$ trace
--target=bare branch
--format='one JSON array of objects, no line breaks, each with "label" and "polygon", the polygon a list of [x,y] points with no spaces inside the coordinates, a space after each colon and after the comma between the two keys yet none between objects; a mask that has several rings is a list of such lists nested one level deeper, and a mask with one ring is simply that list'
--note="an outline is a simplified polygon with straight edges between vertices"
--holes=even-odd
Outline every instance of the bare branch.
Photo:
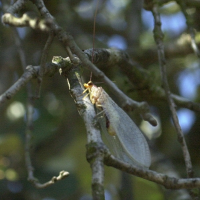
[{"label": "bare branch", "polygon": [[[171,189],[190,188],[200,187],[200,179],[198,178],[179,179],[155,172],[150,170],[146,170],[123,163],[114,158],[107,150],[102,142],[99,129],[94,121],[96,115],[93,107],[89,101],[83,99],[81,95],[83,90],[77,80],[74,82],[76,68],[68,68],[68,71],[63,71],[63,76],[68,77],[68,81],[70,86],[70,92],[74,99],[79,112],[83,118],[86,125],[88,142],[87,147],[87,158],[90,163],[92,170],[92,186],[94,199],[104,198],[104,189],[103,185],[104,179],[104,169],[103,162],[108,165],[157,183]],[[129,60],[129,59],[125,53],[115,50],[104,50],[102,54],[103,58],[94,56],[94,61],[96,58],[96,64],[98,65],[103,61],[109,66],[115,64],[119,65],[121,69],[129,75],[129,79],[134,82],[133,75],[136,71],[138,73],[134,76],[141,82],[137,88],[147,87],[150,93],[155,94],[158,92],[157,99],[167,99],[169,103],[175,126],[177,130],[182,147],[188,175],[188,177],[192,177],[193,173],[190,157],[178,120],[175,110],[174,100],[179,105],[189,107],[193,109],[200,110],[200,106],[177,96],[171,94],[169,88],[166,76],[165,66],[166,64],[163,45],[163,35],[160,27],[161,23],[159,14],[156,7],[149,1],[155,20],[155,28],[154,32],[158,50],[159,58],[164,86],[164,90],[160,87],[157,86],[153,88],[154,85],[147,72],[141,69],[133,69],[130,74],[130,70],[129,67],[135,68],[136,64]],[[45,20],[31,19],[26,13],[20,18],[16,18],[14,14],[27,1],[17,1],[16,6],[11,7],[10,12],[5,14],[2,18],[2,22],[15,26],[29,26],[33,28],[38,28],[43,31],[52,30],[64,46],[69,56],[72,63],[76,62],[77,60],[72,53],[76,54],[84,66],[89,68],[95,76],[99,77],[102,81],[106,83],[110,89],[124,104],[128,108],[133,107],[139,109],[144,118],[153,124],[155,121],[149,112],[148,106],[145,102],[139,103],[134,101],[125,95],[108,77],[92,63],[88,60],[89,57],[85,50],[84,54],[75,43],[71,35],[68,34],[53,21],[53,17],[46,8],[42,0],[32,0]],[[18,81],[10,88],[6,92],[0,96],[0,103],[12,97],[32,78],[38,76],[39,72],[41,76],[48,74],[50,69],[46,70],[45,71],[46,53],[53,38],[50,35],[49,40],[46,44],[41,61],[41,69],[38,67],[29,67]],[[29,176],[29,180],[33,182],[37,188],[43,188],[55,183],[56,181],[61,180],[67,176],[68,172],[62,171],[58,177],[54,177],[46,183],[42,184],[34,177],[32,164],[30,158],[30,145],[32,121],[33,105],[30,105],[27,117],[28,121],[27,130],[26,159]],[[59,68],[54,66],[54,68],[53,73]],[[50,19],[49,21],[45,19]]]},{"label": "bare branch", "polygon": [[79,114],[81,115],[84,121],[86,127],[87,135],[87,159],[91,166],[92,170],[92,189],[93,199],[97,200],[104,199],[104,174],[103,155],[103,151],[105,147],[101,139],[101,136],[99,128],[97,124],[94,119],[95,119],[96,114],[94,110],[94,106],[93,106],[88,98],[83,98],[83,93],[82,84],[80,80],[80,77],[78,73],[79,69],[80,68],[76,66],[72,66],[71,70],[66,71],[68,72],[63,72],[62,75],[63,75],[67,78],[71,96],[72,96],[75,101]]},{"label": "bare branch", "polygon": [[54,18],[50,13],[46,7],[43,1],[44,0],[31,0],[36,6],[38,9],[40,13],[43,17],[47,19],[47,18],[50,19],[54,20]]},{"label": "bare branch", "polygon": [[50,47],[52,43],[54,38],[54,34],[53,31],[49,31],[49,35],[44,47],[44,50],[43,48],[41,59],[39,72],[38,81],[38,91],[36,93],[37,98],[41,97],[40,96],[41,89],[43,76],[45,73],[46,67],[45,67],[47,59],[48,53],[50,49]]},{"label": "bare branch", "polygon": [[161,69],[161,74],[164,87],[166,96],[169,104],[172,115],[172,116],[179,138],[182,138],[181,143],[183,150],[187,170],[189,178],[191,176],[192,166],[189,153],[187,147],[181,128],[179,123],[178,118],[176,114],[175,105],[172,98],[171,97],[170,89],[169,88],[168,81],[166,75],[166,62],[164,52],[163,38],[163,34],[161,28],[160,16],[156,5],[155,4],[152,10],[155,22],[154,31],[154,35],[155,41],[157,45],[158,51],[159,60],[159,64]]},{"label": "bare branch", "polygon": [[51,180],[45,183],[41,184],[38,179],[35,178],[34,173],[34,169],[32,165],[30,153],[31,139],[31,135],[33,124],[32,126],[33,118],[33,104],[32,106],[33,101],[29,101],[28,103],[27,110],[27,125],[26,132],[25,137],[26,135],[25,142],[25,160],[28,173],[28,180],[33,183],[35,187],[40,188],[40,189],[45,188],[55,183],[60,180],[64,179],[65,178],[69,175],[69,173],[65,171],[61,171],[57,177],[53,176]]},{"label": "bare branch", "polygon": [[[22,76],[6,91],[1,95],[0,96],[0,104],[4,103],[5,101],[10,99],[21,89],[25,86],[25,84],[33,78],[36,78],[38,76],[39,70],[39,66],[27,66],[26,70]],[[46,68],[45,73],[46,76],[53,76],[57,71],[58,73],[58,67],[54,64],[50,63],[52,64],[46,64]]]},{"label": "bare branch", "polygon": [[50,30],[49,35],[43,50],[42,53],[40,66],[41,66],[39,71],[39,75],[42,77],[45,73],[45,65],[47,60],[48,52],[53,41],[54,37],[54,35],[52,31],[51,32]]},{"label": "bare branch", "polygon": [[[75,68],[71,68],[71,72],[64,72],[63,75],[69,77],[70,92],[75,101],[78,110],[80,114],[84,120],[86,125],[88,142],[87,147],[87,158],[90,163],[95,162],[99,163],[97,166],[94,164],[90,166],[95,167],[100,167],[99,171],[95,171],[93,168],[93,178],[95,177],[94,173],[99,173],[102,175],[103,171],[102,170],[102,165],[101,161],[102,157],[102,154],[104,154],[104,162],[107,166],[111,166],[120,170],[124,171],[128,173],[154,182],[160,184],[169,189],[189,189],[193,188],[200,187],[200,178],[189,178],[181,179],[173,177],[168,176],[151,170],[146,170],[142,168],[131,165],[120,161],[112,156],[108,150],[102,142],[99,131],[94,120],[96,115],[93,107],[90,102],[87,98],[83,100],[83,96],[81,95],[83,90],[80,85],[75,82],[76,78],[72,77],[71,73],[74,73],[78,70]],[[101,177],[97,176],[96,183],[98,181],[100,188],[102,183]],[[67,73],[71,74],[66,75]]]},{"label": "bare branch", "polygon": [[[94,64],[100,67],[104,64],[104,67],[110,67],[112,62],[116,65],[120,66],[129,78],[130,82],[131,80],[135,86],[139,87],[138,93],[142,93],[148,91],[148,95],[143,96],[145,97],[156,99],[167,100],[164,94],[164,90],[160,87],[156,85],[147,71],[141,68],[141,66],[134,62],[130,62],[127,54],[120,50],[114,49],[94,49]],[[126,109],[135,108],[141,110],[145,108],[147,110],[140,113],[148,113],[148,106],[144,104],[133,101],[126,100],[126,96],[125,98],[123,93],[123,95],[119,95],[116,93],[114,88],[110,89],[115,96],[119,98],[123,104]],[[200,105],[177,95],[172,94],[172,98],[173,98],[177,106],[184,107],[196,111],[200,111]],[[49,67],[45,66],[45,75],[53,76],[52,75],[58,71],[56,70],[62,66],[59,66],[55,67],[56,65]],[[91,59],[91,49],[89,49],[84,51],[88,58]],[[7,96],[5,94],[0,96],[0,103],[2,103],[2,97],[3,99]],[[116,56],[117,55],[119,59],[114,62],[111,58]],[[33,68],[37,71],[31,73],[37,72],[35,75],[38,73],[39,68],[35,67]],[[16,84],[21,84],[21,78]],[[77,59],[76,62],[78,62],[78,57],[73,57]],[[135,81],[141,84],[135,84]],[[145,88],[145,90],[141,90],[141,88]],[[24,76],[28,76],[26,74],[26,71]],[[5,99],[9,99],[9,96]],[[65,67],[64,63],[63,67]],[[134,102],[133,104],[130,102]]]},{"label": "bare branch", "polygon": [[34,99],[29,98],[31,99],[28,101],[27,110],[27,125],[26,132],[25,137],[26,135],[25,142],[25,160],[28,173],[28,180],[33,183],[35,187],[40,188],[40,189],[45,188],[57,182],[58,181],[63,179],[69,175],[69,173],[65,171],[61,171],[57,177],[53,176],[51,180],[45,183],[41,184],[37,178],[35,178],[34,173],[34,169],[31,160],[30,152],[31,142],[31,138],[33,126],[33,117],[34,109],[33,111],[34,105],[33,107]]},{"label": "bare branch", "polygon": [[17,31],[16,28],[11,29],[13,30],[15,41],[15,43],[17,47],[17,49],[19,56],[22,66],[23,70],[25,70],[26,65],[27,67],[26,61],[26,57],[22,44],[21,40]]},{"label": "bare branch", "polygon": [[190,189],[200,187],[200,178],[183,178],[185,179],[180,178],[180,179],[173,177],[168,176],[164,174],[158,173],[154,171],[150,170],[143,169],[135,166],[131,166],[130,164],[124,163],[115,158],[109,152],[105,152],[104,162],[107,166],[111,166],[128,173],[145,179],[156,183],[164,186],[165,188],[170,189]]},{"label": "bare branch", "polygon": [[[180,175],[181,173],[179,169],[175,166],[173,161],[168,157],[165,155],[154,146],[155,143],[154,143],[151,149],[152,161],[153,161],[152,165],[152,169],[157,172],[162,173],[168,176],[173,177],[178,179],[181,178]],[[189,200],[191,198],[188,190],[187,189],[173,190],[168,190],[162,187],[162,185],[158,185],[158,186],[162,192],[163,192],[165,197],[172,199],[177,199],[175,200],[182,199],[187,199]]]},{"label": "bare branch", "polygon": [[15,14],[16,13],[22,9],[28,0],[18,0],[12,5],[11,5],[7,11],[9,13]]},{"label": "bare branch", "polygon": [[152,9],[152,11],[154,18],[154,39],[157,45],[158,51],[159,65],[160,65],[162,80],[165,92],[168,102],[171,112],[173,121],[178,135],[178,141],[180,142],[182,149],[185,162],[186,166],[187,175],[189,178],[193,177],[193,169],[190,156],[186,142],[181,128],[179,122],[178,118],[176,113],[175,106],[174,102],[171,96],[171,92],[170,91],[166,74],[166,62],[165,58],[164,49],[163,38],[164,36],[162,32],[161,27],[160,14],[159,14],[157,5],[154,5]]},{"label": "bare branch", "polygon": [[0,104],[1,104],[5,101],[11,99],[23,86],[24,88],[24,86],[29,80],[33,78],[34,75],[35,77],[36,72],[36,68],[32,67],[33,66],[28,66],[27,69],[22,76],[18,79],[16,83],[15,83],[5,92],[0,96]]},{"label": "bare branch", "polygon": [[[137,108],[138,113],[139,113],[142,115],[143,119],[149,122],[153,125],[157,125],[157,121],[154,118],[150,113],[149,107],[148,106],[146,102],[137,102],[133,100],[127,96],[109,79],[105,76],[105,75],[101,77],[101,80],[108,80],[114,85],[114,89],[112,86],[111,88],[115,90],[113,91],[112,91],[120,101],[124,103],[123,107],[128,107]],[[58,64],[59,67],[64,66],[64,67],[69,65],[70,60],[66,58],[66,59],[59,56],[54,56],[52,62],[56,64]],[[98,71],[101,74],[103,74],[103,72],[94,66],[94,69]],[[94,55],[94,63],[96,58]],[[101,49],[102,51],[104,50],[102,49]],[[106,59],[105,62],[107,61]]]},{"label": "bare branch", "polygon": [[[58,181],[62,180],[68,176],[69,174],[69,172],[65,171],[60,171],[59,176],[55,177],[55,176],[49,181],[45,183],[40,183],[38,179],[34,176],[34,168],[32,164],[30,152],[31,145],[31,141],[33,125],[34,104],[36,98],[31,98],[29,97],[29,99],[27,103],[27,119],[25,135],[25,159],[28,175],[28,180],[33,183],[35,187],[40,188],[40,189],[45,188],[57,182]],[[30,90],[28,90],[29,95],[30,97]]]},{"label": "bare branch", "polygon": [[[112,66],[119,66],[122,71],[126,74],[129,79],[130,83],[131,81],[135,87],[137,92],[141,95],[141,97],[147,101],[161,100],[165,101],[166,100],[166,96],[164,91],[162,87],[158,86],[158,85],[154,80],[149,72],[136,62],[132,61],[128,55],[124,51],[116,49],[94,49],[94,64],[100,68],[108,68]],[[190,109],[196,111],[200,111],[200,104],[196,103],[195,103],[180,96],[173,94],[172,93],[172,97],[176,104],[178,106]],[[92,54],[92,49],[87,49],[89,50],[84,50],[84,53],[88,56],[89,60],[91,60]],[[122,98],[121,102],[127,102],[123,104],[125,105],[123,106],[127,108],[133,106],[128,104],[128,101],[124,101]],[[118,96],[114,89],[110,89],[120,100],[121,96]]]},{"label": "bare branch", "polygon": [[[124,94],[108,77],[100,70],[94,65],[92,64],[87,61],[85,62],[81,62],[84,64],[88,63],[87,66],[88,66],[95,76],[99,78],[102,82],[106,83],[112,93],[118,98],[121,103],[126,109],[130,110],[130,108],[137,108],[138,112],[142,115],[143,119],[155,126],[157,123],[153,116],[150,114],[148,106],[146,102],[137,102],[133,100]],[[109,49],[103,50],[105,49],[98,49],[100,50],[95,50],[94,55],[94,64],[100,65],[102,64],[103,60],[105,61],[104,66],[119,65],[122,63],[121,57],[119,51],[115,49]],[[83,51],[87,54],[88,54],[88,51]],[[102,51],[102,53],[101,53],[97,56],[100,51]]]},{"label": "bare branch", "polygon": [[[114,90],[118,97],[124,96],[124,93],[116,87],[116,85],[108,78],[104,75],[105,74],[93,65],[87,58],[76,44],[73,39],[71,35],[69,35],[64,31],[53,21],[49,21],[49,26],[55,33],[66,49],[73,62],[73,57],[72,57],[70,52],[72,52],[78,56],[81,61],[83,65],[89,67],[95,76],[99,77],[104,82],[113,90]],[[146,107],[148,107],[146,103],[138,103],[127,97],[126,98],[122,98],[127,105],[131,105],[131,107],[136,107],[141,109],[139,110],[145,112],[141,115],[145,118],[144,119],[149,121],[152,125],[156,125],[157,123],[156,121],[150,113],[149,114],[145,114],[150,110]],[[51,18],[53,18],[45,6],[42,0],[36,0],[32,2],[34,2],[43,16]]]},{"label": "bare branch", "polygon": [[173,94],[171,94],[171,96],[173,99],[177,106],[187,108],[194,111],[198,111],[199,113],[200,109],[200,104],[198,103],[193,102],[180,96]]},{"label": "bare branch", "polygon": [[2,17],[2,23],[12,26],[19,27],[23,27],[28,26],[34,29],[38,29],[42,31],[49,31],[49,29],[47,25],[46,26],[47,21],[45,20],[36,18],[32,19],[27,13],[23,14],[21,18],[16,17],[14,16],[10,13],[5,13]]},{"label": "bare branch", "polygon": [[57,176],[53,176],[51,180],[47,182],[42,184],[40,183],[39,182],[37,179],[29,174],[28,180],[34,184],[35,186],[36,187],[40,189],[42,189],[50,186],[51,185],[55,184],[56,182],[62,180],[68,176],[69,174],[69,172],[62,170],[64,171],[60,171],[59,175],[56,177]]}]

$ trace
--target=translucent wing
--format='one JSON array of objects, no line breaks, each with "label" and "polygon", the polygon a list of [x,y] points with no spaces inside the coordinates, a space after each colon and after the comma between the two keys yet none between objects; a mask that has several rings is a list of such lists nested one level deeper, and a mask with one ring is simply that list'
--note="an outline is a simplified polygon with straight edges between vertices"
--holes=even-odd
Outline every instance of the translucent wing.
[{"label": "translucent wing", "polygon": [[102,103],[101,106],[104,111],[106,116],[109,121],[109,127],[110,125],[116,134],[114,137],[107,133],[106,136],[110,143],[110,146],[112,146],[115,156],[119,158],[128,163],[137,165],[142,166],[147,168],[150,166],[151,162],[151,158],[149,148],[147,142],[145,138],[139,129],[126,113],[111,99],[105,91],[103,91],[104,93],[103,95],[106,97]]}]

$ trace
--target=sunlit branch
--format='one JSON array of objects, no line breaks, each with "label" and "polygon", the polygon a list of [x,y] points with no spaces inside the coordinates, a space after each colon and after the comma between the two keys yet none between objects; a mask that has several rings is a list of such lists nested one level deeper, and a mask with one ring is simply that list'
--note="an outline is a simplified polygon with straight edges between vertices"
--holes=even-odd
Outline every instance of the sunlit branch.
[{"label": "sunlit branch", "polygon": [[53,184],[57,183],[57,182],[62,180],[68,176],[69,174],[69,172],[65,171],[60,171],[59,175],[57,176],[53,176],[50,181],[44,182],[46,183],[41,183],[34,177],[32,172],[29,173],[28,180],[34,184],[35,186],[36,187],[40,189],[41,189],[51,186]]},{"label": "sunlit branch", "polygon": [[47,21],[42,19],[34,18],[33,19],[26,13],[22,15],[23,16],[19,18],[14,16],[10,13],[5,13],[2,17],[2,22],[5,24],[12,26],[19,27],[23,27],[27,26],[32,28],[34,29],[38,29],[42,31],[49,31],[49,29],[47,25],[46,26]]}]

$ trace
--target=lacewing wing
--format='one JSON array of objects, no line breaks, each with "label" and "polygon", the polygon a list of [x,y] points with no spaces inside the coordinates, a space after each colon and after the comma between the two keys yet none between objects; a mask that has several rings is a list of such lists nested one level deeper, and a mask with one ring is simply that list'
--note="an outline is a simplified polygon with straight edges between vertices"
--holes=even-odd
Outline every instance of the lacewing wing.
[{"label": "lacewing wing", "polygon": [[100,117],[99,120],[104,133],[106,133],[106,137],[109,143],[110,149],[113,150],[114,155],[119,159],[130,164],[131,164],[147,168],[149,168],[151,161],[151,157],[149,149],[147,142],[145,138],[139,129],[126,113],[115,103],[103,89],[102,87],[98,87],[94,85],[90,80],[87,84],[84,84],[85,89],[84,94],[87,90],[89,93],[91,102],[96,105],[97,108],[103,110],[104,118]]}]

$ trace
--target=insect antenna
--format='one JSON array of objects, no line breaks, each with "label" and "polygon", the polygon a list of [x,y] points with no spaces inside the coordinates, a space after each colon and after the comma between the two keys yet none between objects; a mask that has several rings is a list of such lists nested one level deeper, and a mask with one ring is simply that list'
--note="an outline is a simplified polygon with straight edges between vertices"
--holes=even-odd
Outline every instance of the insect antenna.
[{"label": "insect antenna", "polygon": [[96,26],[96,18],[98,10],[98,8],[99,0],[97,0],[96,6],[94,14],[93,29],[93,43],[92,58],[92,64],[94,61],[94,55],[95,41]]},{"label": "insect antenna", "polygon": [[[94,55],[95,41],[96,27],[96,18],[98,10],[99,0],[97,0],[95,7],[94,17],[93,24],[93,40],[92,45],[93,43],[92,50],[92,63],[94,63]],[[90,82],[92,79],[92,73],[91,71],[90,78]]]}]

